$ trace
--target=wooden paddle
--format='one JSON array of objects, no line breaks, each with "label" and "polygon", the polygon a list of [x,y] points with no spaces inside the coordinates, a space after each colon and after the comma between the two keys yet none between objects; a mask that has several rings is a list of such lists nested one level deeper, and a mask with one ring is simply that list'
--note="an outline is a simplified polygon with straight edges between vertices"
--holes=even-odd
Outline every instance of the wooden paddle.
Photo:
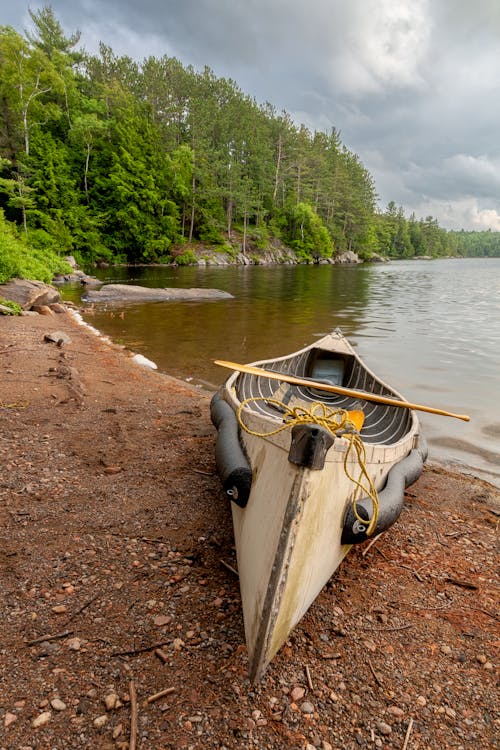
[{"label": "wooden paddle", "polygon": [[404,408],[421,411],[444,416],[456,418],[465,421],[470,421],[470,417],[441,410],[430,406],[420,405],[412,403],[362,391],[348,389],[343,387],[319,382],[269,370],[251,365],[238,364],[233,362],[215,360],[215,364],[232,370],[281,381],[338,394],[363,400]]}]

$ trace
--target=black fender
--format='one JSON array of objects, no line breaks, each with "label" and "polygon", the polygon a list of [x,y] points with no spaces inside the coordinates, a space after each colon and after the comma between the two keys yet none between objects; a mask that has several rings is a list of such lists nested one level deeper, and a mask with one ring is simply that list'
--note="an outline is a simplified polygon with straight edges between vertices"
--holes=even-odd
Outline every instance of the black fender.
[{"label": "black fender", "polygon": [[210,406],[211,420],[217,430],[217,436],[215,454],[217,472],[225,491],[238,506],[245,507],[248,501],[252,480],[252,471],[248,460],[243,450],[240,442],[238,421],[235,412],[218,391],[212,398]]},{"label": "black fender", "polygon": [[[427,446],[424,438],[420,437],[418,447],[411,450],[409,454],[391,469],[382,490],[378,492],[379,506],[379,512],[376,526],[371,535],[372,537],[388,529],[400,516],[404,503],[404,495],[405,489],[415,482],[420,476],[423,470],[423,466],[428,454]],[[361,518],[366,520],[366,525],[357,519],[351,504],[347,508],[344,519],[341,540],[341,544],[354,544],[362,542],[368,538],[366,532],[372,511],[372,501],[366,497],[356,502],[356,511]]]}]

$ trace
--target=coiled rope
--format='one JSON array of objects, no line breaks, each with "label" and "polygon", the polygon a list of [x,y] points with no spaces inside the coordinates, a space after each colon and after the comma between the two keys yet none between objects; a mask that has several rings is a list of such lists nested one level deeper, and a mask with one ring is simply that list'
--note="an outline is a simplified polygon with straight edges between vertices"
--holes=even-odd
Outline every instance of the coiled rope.
[{"label": "coiled rope", "polygon": [[[283,402],[275,399],[258,396],[248,398],[240,403],[237,413],[238,424],[246,432],[254,436],[264,438],[272,436],[297,425],[306,424],[315,424],[322,427],[337,437],[341,437],[347,440],[348,446],[344,456],[344,470],[347,477],[356,487],[352,501],[352,507],[354,515],[357,521],[364,526],[368,525],[365,535],[370,536],[376,528],[379,512],[379,501],[377,491],[368,473],[366,466],[366,452],[364,443],[354,422],[351,418],[349,411],[342,409],[332,409],[321,402],[314,402],[307,408],[302,405],[290,406]],[[283,413],[283,423],[276,428],[263,433],[252,429],[243,421],[243,414],[245,407],[252,403],[260,401],[273,406]],[[361,493],[367,495],[371,500],[373,512],[369,521],[360,515],[357,508],[357,502]],[[353,477],[348,468],[349,460],[354,452],[359,469],[359,478]]]}]

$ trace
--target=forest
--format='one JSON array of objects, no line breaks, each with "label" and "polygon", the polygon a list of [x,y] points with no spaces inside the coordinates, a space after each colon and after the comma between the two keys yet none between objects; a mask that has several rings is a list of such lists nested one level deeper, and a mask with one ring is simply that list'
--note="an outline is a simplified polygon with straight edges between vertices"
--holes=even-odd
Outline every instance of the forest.
[{"label": "forest", "polygon": [[393,258],[500,255],[500,232],[446,232],[433,217],[406,216],[403,208],[392,202],[381,212],[373,178],[357,156],[343,144],[338,130],[312,132],[269,103],[260,104],[242,92],[234,81],[218,77],[207,67],[200,72],[172,57],[147,57],[141,63],[116,54],[102,42],[97,56],[79,49],[80,33],[66,33],[49,5],[38,11],[30,11],[33,28],[22,36],[9,26],[0,27],[0,280],[29,273],[48,279],[61,266],[61,258],[71,253],[84,266],[99,263],[190,263],[195,259],[194,250],[206,246],[232,253],[264,250],[274,238],[293,249],[303,262],[317,262],[351,249],[364,260],[377,255]]}]

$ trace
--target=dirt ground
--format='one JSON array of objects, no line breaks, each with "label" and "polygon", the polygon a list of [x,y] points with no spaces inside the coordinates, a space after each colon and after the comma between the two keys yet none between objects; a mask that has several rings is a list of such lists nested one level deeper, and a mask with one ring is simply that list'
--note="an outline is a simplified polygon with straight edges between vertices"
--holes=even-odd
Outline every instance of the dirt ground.
[{"label": "dirt ground", "polygon": [[[481,749],[500,747],[496,664],[499,642],[497,553],[498,490],[483,482],[430,466],[407,493],[405,508],[397,524],[374,543],[353,549],[256,686],[249,683],[230,511],[214,470],[214,431],[209,418],[209,394],[134,364],[125,351],[102,340],[65,314],[0,319],[0,749],[106,748],[177,749],[328,749],[380,748],[400,750]],[[44,335],[58,330],[67,333],[72,343],[45,342]]]}]

